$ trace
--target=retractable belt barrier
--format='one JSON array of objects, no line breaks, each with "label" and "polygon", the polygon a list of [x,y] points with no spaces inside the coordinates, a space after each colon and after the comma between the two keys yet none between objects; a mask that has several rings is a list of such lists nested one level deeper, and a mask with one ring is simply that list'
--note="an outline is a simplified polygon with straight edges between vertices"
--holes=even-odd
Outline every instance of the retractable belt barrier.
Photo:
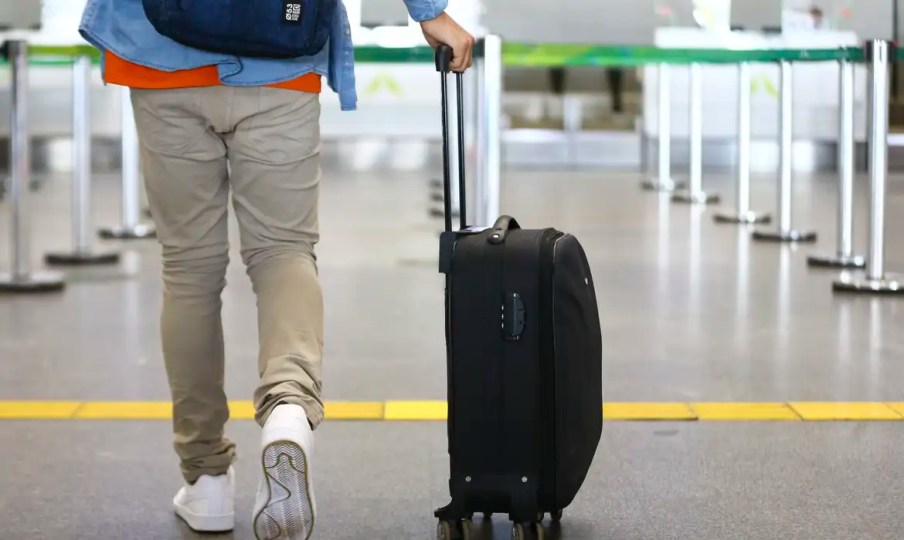
[{"label": "retractable belt barrier", "polygon": [[[657,65],[660,75],[658,89],[659,162],[657,175],[644,186],[658,191],[673,192],[681,186],[671,178],[670,154],[670,98],[669,71],[677,66],[688,66],[691,75],[690,124],[690,182],[686,189],[674,194],[673,200],[699,204],[716,202],[718,197],[702,190],[702,64],[737,65],[739,90],[735,211],[715,216],[717,222],[750,224],[770,222],[769,215],[753,211],[750,206],[750,67],[758,63],[778,63],[781,67],[781,162],[779,178],[779,222],[776,232],[755,232],[756,238],[795,242],[815,240],[815,234],[795,230],[792,221],[792,128],[793,109],[791,67],[794,62],[837,62],[840,66],[838,230],[838,253],[831,257],[810,257],[811,265],[852,268],[867,266],[864,281],[845,275],[834,285],[837,291],[904,293],[901,283],[884,271],[885,192],[887,183],[888,71],[894,48],[886,41],[876,40],[863,47],[824,49],[686,49],[645,46],[611,46],[505,43],[497,36],[489,35],[478,41],[475,53],[475,67],[471,78],[468,119],[475,159],[475,225],[491,224],[500,215],[499,202],[501,163],[503,68],[622,67]],[[870,63],[870,128],[869,137],[871,189],[869,251],[867,259],[854,254],[853,247],[854,90],[853,64],[860,62]],[[433,63],[433,51],[428,47],[392,48],[365,46],[356,48],[356,61],[364,63]],[[89,46],[32,46],[28,48],[32,66],[72,65],[78,58],[100,60],[99,52]],[[27,172],[20,163],[18,173],[13,173],[13,206],[22,205],[21,188],[27,183]],[[13,226],[15,251],[21,252],[27,225]],[[125,165],[136,169],[122,176],[130,179],[129,190],[137,185],[137,158]],[[133,147],[133,122],[124,127],[124,157],[135,150],[125,148],[126,138]],[[28,271],[14,256],[14,276]],[[124,223],[134,209],[127,209],[124,192]],[[23,108],[23,98],[14,98],[14,109]],[[12,213],[20,222],[24,219],[21,208]],[[21,148],[23,142],[14,137],[13,148]],[[24,112],[13,114],[24,125]],[[21,149],[13,153],[14,160],[23,156]],[[134,205],[135,197],[130,195],[129,205]],[[124,104],[124,117],[131,115]]]}]

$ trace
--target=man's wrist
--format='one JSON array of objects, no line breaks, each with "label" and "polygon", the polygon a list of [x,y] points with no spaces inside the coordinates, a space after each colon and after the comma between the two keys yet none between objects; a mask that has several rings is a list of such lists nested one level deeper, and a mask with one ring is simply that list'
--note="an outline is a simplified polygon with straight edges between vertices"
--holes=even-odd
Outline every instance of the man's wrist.
[{"label": "man's wrist", "polygon": [[431,18],[418,21],[421,24],[427,23],[438,19],[444,15],[445,15],[445,11],[442,11],[434,17]]}]

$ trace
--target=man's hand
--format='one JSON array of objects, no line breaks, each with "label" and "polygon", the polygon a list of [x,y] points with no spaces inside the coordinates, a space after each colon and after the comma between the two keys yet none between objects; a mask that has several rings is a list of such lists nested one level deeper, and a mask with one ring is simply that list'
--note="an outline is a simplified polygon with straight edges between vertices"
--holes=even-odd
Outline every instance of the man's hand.
[{"label": "man's hand", "polygon": [[436,49],[440,44],[448,44],[453,50],[453,58],[450,68],[456,72],[463,72],[472,65],[472,53],[475,40],[473,36],[465,30],[453,19],[447,13],[442,13],[436,19],[420,22],[425,37],[430,45]]}]

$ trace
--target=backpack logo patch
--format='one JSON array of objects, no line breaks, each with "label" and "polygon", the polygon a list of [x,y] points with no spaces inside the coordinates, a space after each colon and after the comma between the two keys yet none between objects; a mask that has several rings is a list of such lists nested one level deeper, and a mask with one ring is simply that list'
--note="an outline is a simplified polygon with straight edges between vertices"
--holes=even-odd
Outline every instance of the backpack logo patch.
[{"label": "backpack logo patch", "polygon": [[284,0],[284,22],[288,24],[300,24],[301,22],[303,12],[301,3],[297,0]]}]

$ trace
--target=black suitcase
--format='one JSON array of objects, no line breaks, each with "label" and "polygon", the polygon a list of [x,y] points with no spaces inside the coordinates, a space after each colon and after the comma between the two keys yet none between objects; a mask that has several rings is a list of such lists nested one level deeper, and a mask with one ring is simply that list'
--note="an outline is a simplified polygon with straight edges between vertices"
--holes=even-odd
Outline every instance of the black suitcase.
[{"label": "black suitcase", "polygon": [[[544,513],[557,520],[575,497],[588,472],[602,432],[601,331],[594,286],[585,253],[575,237],[552,229],[522,230],[513,218],[504,215],[491,229],[467,228],[463,142],[459,136],[458,146],[461,198],[461,230],[451,231],[447,72],[452,50],[441,46],[437,51],[437,69],[442,73],[445,228],[440,240],[440,272],[446,275],[446,323],[451,504],[436,511],[438,540],[469,539],[472,514],[505,513],[513,523],[512,539],[521,540],[533,533],[542,539]],[[462,77],[457,73],[459,135],[463,133]]]}]

